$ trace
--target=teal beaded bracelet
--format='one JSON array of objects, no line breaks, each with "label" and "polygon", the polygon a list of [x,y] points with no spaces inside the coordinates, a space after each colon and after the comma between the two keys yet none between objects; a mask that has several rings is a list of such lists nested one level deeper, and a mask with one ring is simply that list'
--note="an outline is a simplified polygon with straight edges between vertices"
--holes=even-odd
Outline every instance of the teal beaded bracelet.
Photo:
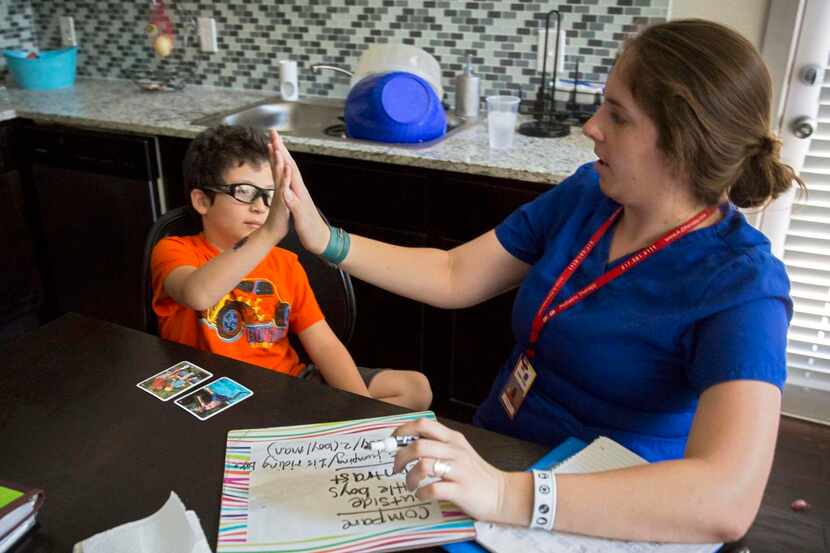
[{"label": "teal beaded bracelet", "polygon": [[335,265],[339,265],[347,256],[350,248],[350,235],[341,228],[330,226],[330,238],[326,248],[319,256]]}]

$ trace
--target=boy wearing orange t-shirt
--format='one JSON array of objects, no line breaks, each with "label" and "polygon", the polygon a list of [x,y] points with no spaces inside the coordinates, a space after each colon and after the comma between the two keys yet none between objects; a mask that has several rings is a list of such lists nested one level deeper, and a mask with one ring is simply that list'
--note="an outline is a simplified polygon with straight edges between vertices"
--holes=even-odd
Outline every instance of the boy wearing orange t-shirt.
[{"label": "boy wearing orange t-shirt", "polygon": [[[321,313],[302,266],[294,253],[275,247],[288,231],[289,213],[282,199],[281,184],[289,175],[290,168],[280,164],[273,152],[280,146],[278,136],[272,131],[270,145],[266,136],[249,128],[220,126],[201,132],[189,147],[184,164],[185,181],[193,208],[201,217],[204,231],[197,235],[161,239],[152,254],[153,308],[159,320],[161,337],[305,379],[323,379],[331,386],[420,411],[428,407],[432,396],[427,378],[415,371],[358,368]],[[304,366],[288,341],[287,332],[295,332],[314,365]]]}]

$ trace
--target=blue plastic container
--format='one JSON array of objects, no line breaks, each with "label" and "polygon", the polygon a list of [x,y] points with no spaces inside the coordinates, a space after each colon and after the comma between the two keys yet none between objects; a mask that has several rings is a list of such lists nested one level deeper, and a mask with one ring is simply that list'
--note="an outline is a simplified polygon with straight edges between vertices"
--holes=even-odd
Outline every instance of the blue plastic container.
[{"label": "blue plastic container", "polygon": [[444,110],[432,87],[422,77],[406,72],[391,72],[367,76],[354,85],[347,97],[344,114],[347,134],[353,138],[392,143],[413,143],[429,141],[443,136],[446,132],[447,122]]},{"label": "blue plastic container", "polygon": [[63,49],[40,52],[37,58],[27,59],[28,52],[17,50],[5,50],[3,54],[7,64],[16,81],[21,88],[33,90],[49,90],[73,86],[75,81],[77,56],[77,46]]}]

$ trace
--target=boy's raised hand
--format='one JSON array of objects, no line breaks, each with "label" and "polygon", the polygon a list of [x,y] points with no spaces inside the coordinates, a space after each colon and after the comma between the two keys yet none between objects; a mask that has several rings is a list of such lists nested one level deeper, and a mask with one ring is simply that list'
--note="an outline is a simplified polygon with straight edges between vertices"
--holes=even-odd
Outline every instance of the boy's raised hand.
[{"label": "boy's raised hand", "polygon": [[287,186],[290,178],[290,168],[283,162],[281,163],[280,157],[277,152],[278,146],[282,142],[273,128],[270,132],[269,155],[269,160],[275,187],[275,192],[264,226],[274,234],[275,242],[281,241],[287,233],[291,214],[284,199],[284,190]]},{"label": "boy's raised hand", "polygon": [[320,215],[305,185],[300,172],[295,161],[288,151],[277,132],[272,129],[271,134],[271,148],[275,153],[275,176],[278,171],[281,176],[282,187],[276,192],[282,195],[282,199],[289,209],[294,219],[294,225],[302,244],[308,251],[319,255],[326,249],[330,236],[330,229]]}]

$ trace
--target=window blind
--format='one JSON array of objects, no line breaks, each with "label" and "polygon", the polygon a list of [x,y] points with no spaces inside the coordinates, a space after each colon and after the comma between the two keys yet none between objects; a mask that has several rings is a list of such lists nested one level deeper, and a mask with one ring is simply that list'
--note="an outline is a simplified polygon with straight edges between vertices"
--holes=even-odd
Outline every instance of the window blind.
[{"label": "window blind", "polygon": [[808,193],[796,193],[786,235],[783,258],[791,281],[791,294],[794,304],[794,312],[789,331],[787,351],[788,379],[784,395],[784,413],[830,424],[830,70],[826,70],[819,101],[818,124],[812,137],[800,176],[806,182]]}]

